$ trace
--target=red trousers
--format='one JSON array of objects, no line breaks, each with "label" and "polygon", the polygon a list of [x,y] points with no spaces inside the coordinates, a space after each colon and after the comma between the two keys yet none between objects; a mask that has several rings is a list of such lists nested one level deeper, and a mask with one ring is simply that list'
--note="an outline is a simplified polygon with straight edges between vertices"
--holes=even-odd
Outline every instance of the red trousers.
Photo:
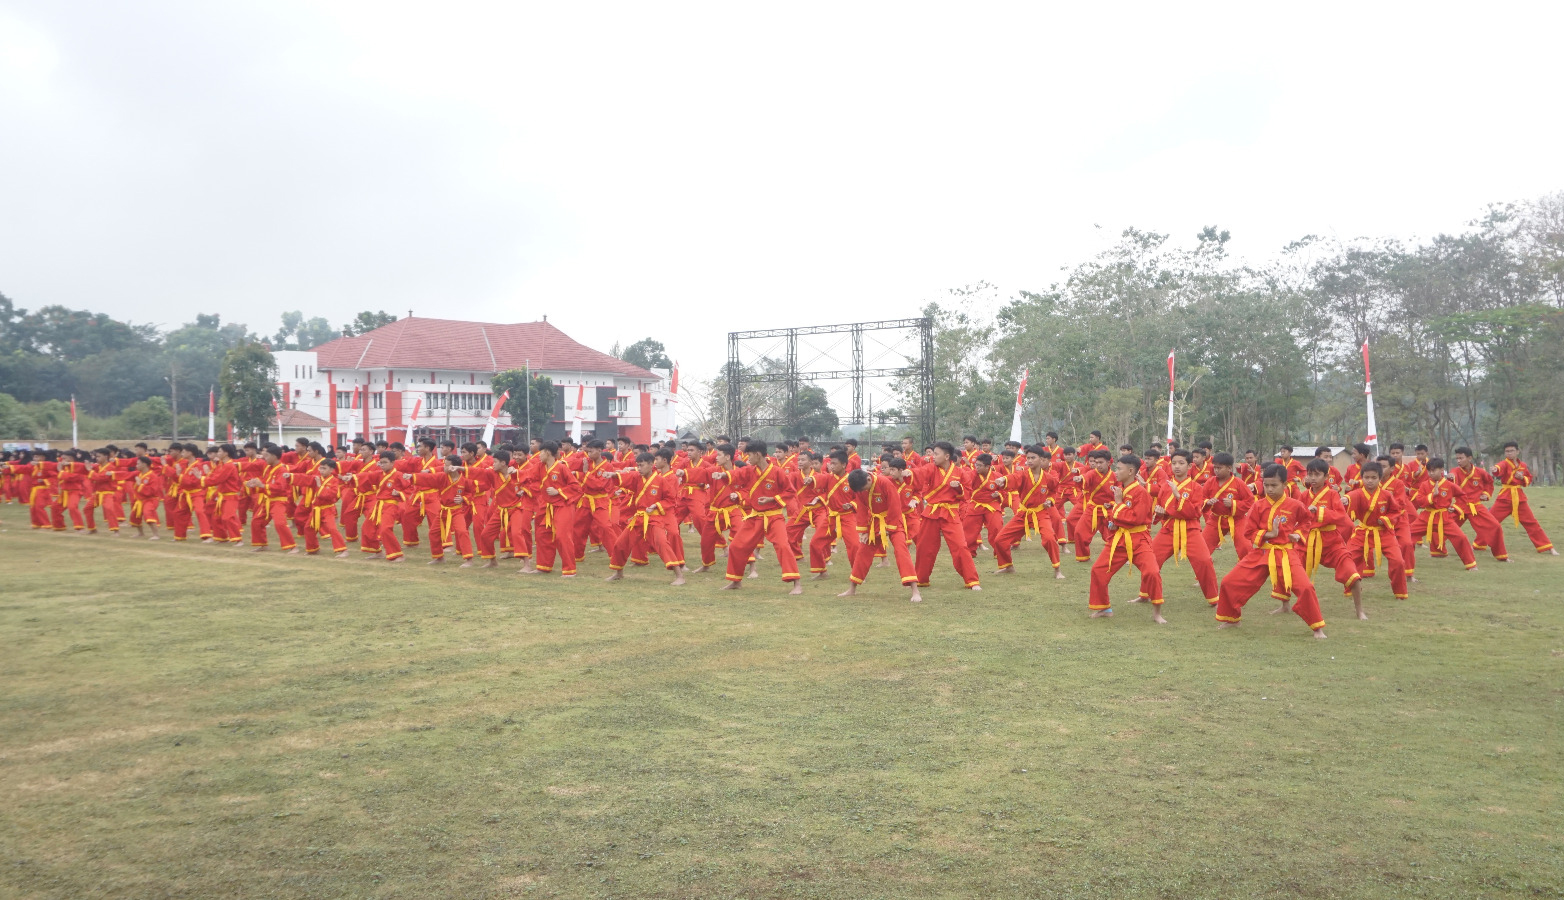
[{"label": "red trousers", "polygon": [[1466,507],[1467,520],[1473,527],[1476,537],[1475,548],[1489,549],[1495,559],[1503,561],[1508,558],[1504,538],[1502,525],[1489,509],[1477,503],[1470,503]]},{"label": "red trousers", "polygon": [[1132,532],[1116,530],[1091,568],[1089,592],[1089,608],[1095,610],[1110,609],[1109,582],[1125,563],[1131,563],[1141,572],[1141,595],[1147,597],[1155,606],[1164,603],[1162,581],[1158,563],[1146,531]]},{"label": "red trousers", "polygon": [[1490,509],[1491,515],[1501,526],[1506,518],[1513,515],[1516,521],[1524,530],[1538,552],[1547,552],[1553,549],[1553,545],[1530,508],[1529,501],[1519,489],[1496,487],[1498,495]]},{"label": "red trousers", "polygon": [[466,506],[442,507],[429,532],[432,558],[443,559],[444,547],[453,546],[465,561],[473,557],[473,551]]},{"label": "red trousers", "polygon": [[339,525],[346,540],[352,541],[358,540],[359,519],[362,513],[362,502],[355,495],[351,497],[344,497],[339,518]]},{"label": "red trousers", "polygon": [[221,542],[239,542],[242,537],[242,526],[239,519],[239,505],[235,494],[219,494],[214,499],[208,514],[214,539]]},{"label": "red trousers", "polygon": [[1472,546],[1461,529],[1459,515],[1452,510],[1429,510],[1415,525],[1413,531],[1414,539],[1427,541],[1431,556],[1438,558],[1448,556],[1448,545],[1454,547],[1459,558],[1467,569],[1475,568],[1477,564]]},{"label": "red trousers", "polygon": [[346,543],[337,525],[336,518],[336,510],[334,506],[315,507],[315,512],[306,520],[303,533],[304,546],[307,554],[316,554],[319,549],[319,534],[325,534],[329,537],[333,552],[339,553],[346,550]]},{"label": "red trousers", "polygon": [[1203,530],[1203,535],[1208,551],[1214,553],[1226,539],[1231,538],[1236,554],[1241,559],[1253,549],[1253,527],[1246,518],[1237,518],[1223,514],[1208,512]]},{"label": "red trousers", "polygon": [[1306,573],[1311,579],[1316,568],[1322,564],[1333,569],[1335,580],[1342,586],[1344,595],[1350,595],[1352,585],[1358,582],[1362,576],[1358,563],[1336,529],[1331,525],[1328,530],[1317,528],[1311,532],[1304,551]]},{"label": "red trousers", "polygon": [[1354,532],[1348,544],[1348,550],[1364,578],[1371,578],[1375,576],[1379,558],[1383,557],[1389,570],[1393,594],[1396,599],[1406,599],[1408,595],[1406,566],[1393,527],[1365,528],[1360,526]]},{"label": "red trousers", "polygon": [[1003,517],[998,510],[974,505],[972,511],[962,517],[962,529],[967,541],[967,553],[974,558],[974,564],[983,529],[987,529],[989,542],[1000,568],[1004,568],[1008,562],[1008,551],[1002,559],[997,544],[997,538],[1004,528]]},{"label": "red trousers", "polygon": [[611,504],[606,497],[596,498],[584,497],[576,511],[574,544],[577,560],[583,558],[589,542],[603,547],[607,549],[613,546],[618,536],[613,524]]},{"label": "red trousers", "polygon": [[496,555],[496,543],[513,548],[524,544],[522,530],[524,518],[516,507],[491,506],[488,518],[481,527],[475,529],[475,537],[479,556],[483,559],[493,559]]},{"label": "red trousers", "polygon": [[816,574],[824,573],[837,539],[845,537],[848,542],[848,557],[850,565],[854,558],[858,544],[855,530],[844,536],[841,532],[841,516],[825,514],[817,520],[809,546],[809,561],[811,573]]},{"label": "red trousers", "polygon": [[[1218,597],[1219,582],[1208,546],[1198,520],[1169,519],[1152,542],[1152,548],[1159,571],[1169,558],[1174,558],[1176,566],[1180,558],[1187,560],[1205,599],[1214,606]],[[1180,549],[1182,553],[1175,553],[1176,549]],[[1181,526],[1185,533],[1179,533]]]},{"label": "red trousers", "polygon": [[[140,525],[144,524],[155,525],[159,524],[157,499],[145,500],[137,497],[132,503],[129,515],[129,522],[133,525]],[[34,525],[35,529],[42,526]]]},{"label": "red trousers", "polygon": [[536,519],[537,534],[536,568],[541,572],[551,572],[557,555],[561,563],[561,575],[574,575],[576,570],[575,531],[576,508],[568,505],[541,504]]},{"label": "red trousers", "polygon": [[813,507],[799,514],[789,514],[788,536],[790,548],[796,558],[803,558],[805,554],[803,543],[803,536],[806,530],[813,527],[817,535],[825,526],[826,512],[823,507]]},{"label": "red trousers", "polygon": [[999,569],[1005,569],[1013,566],[1013,550],[1029,530],[1035,531],[1054,568],[1058,569],[1060,565],[1060,547],[1052,521],[1057,515],[1057,511],[1051,507],[1043,510],[1019,510],[1000,531],[998,535],[990,535]]},{"label": "red trousers", "polygon": [[[874,540],[867,540],[867,532],[861,532],[856,543],[856,551],[849,554],[852,560],[851,581],[855,584],[863,584],[875,559],[886,553],[888,544],[890,554],[894,556],[902,585],[909,586],[916,584],[917,576],[905,535],[900,529],[876,533]],[[853,547],[854,539],[849,536],[849,546]]]},{"label": "red trousers", "polygon": [[637,514],[631,517],[630,521],[609,546],[610,558],[609,567],[615,571],[621,571],[629,560],[648,560],[648,552],[655,552],[662,561],[666,569],[672,570],[682,565],[682,552],[676,553],[669,541],[670,524],[677,535],[677,523],[672,514],[660,516],[649,516]]},{"label": "red trousers", "polygon": [[1316,630],[1325,626],[1314,588],[1309,580],[1299,553],[1286,547],[1267,545],[1247,553],[1221,580],[1216,619],[1223,622],[1239,622],[1243,607],[1267,580],[1272,580],[1272,595],[1285,598],[1289,594],[1297,598],[1292,610],[1312,629]]},{"label": "red trousers", "polygon": [[400,506],[388,502],[378,521],[379,537],[378,543],[385,553],[386,561],[402,558],[404,554],[402,546],[398,540],[396,532],[398,525],[404,525],[406,519],[404,513]]},{"label": "red trousers", "polygon": [[933,518],[921,514],[916,517],[921,520],[915,535],[917,584],[921,587],[928,586],[934,565],[939,553],[942,535],[950,551],[954,567],[968,588],[979,584],[979,579],[971,553],[967,549],[967,540],[960,522],[953,513],[949,517]]},{"label": "red trousers", "polygon": [[95,531],[94,509],[102,509],[105,523],[111,532],[118,532],[123,513],[118,491],[104,491],[90,495],[88,504],[85,510],[85,523],[87,528]]},{"label": "red trousers", "polygon": [[263,500],[265,506],[257,508],[251,524],[251,544],[262,548],[268,545],[266,530],[268,524],[272,525],[278,536],[280,548],[291,551],[296,545],[287,511],[287,503],[283,498]]},{"label": "red trousers", "polygon": [[1105,540],[1110,539],[1105,527],[1107,517],[1100,512],[1101,508],[1086,502],[1073,508],[1067,520],[1074,544],[1075,554],[1077,562],[1086,562],[1091,560],[1090,552],[1093,535],[1100,532]]},{"label": "red trousers", "polygon": [[765,541],[769,541],[775,550],[781,569],[781,577],[784,582],[798,581],[800,577],[796,559],[789,545],[787,531],[787,517],[784,509],[774,512],[746,514],[744,518],[738,521],[733,538],[728,549],[726,580],[739,581],[743,579],[745,570],[755,550]]}]

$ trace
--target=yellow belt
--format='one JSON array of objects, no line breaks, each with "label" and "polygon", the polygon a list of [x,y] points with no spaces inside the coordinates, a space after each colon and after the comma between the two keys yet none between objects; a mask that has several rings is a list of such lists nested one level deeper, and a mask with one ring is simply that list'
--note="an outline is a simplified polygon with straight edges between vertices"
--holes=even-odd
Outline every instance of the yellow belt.
[{"label": "yellow belt", "polygon": [[[1365,532],[1365,539],[1362,558],[1372,568],[1376,566],[1379,559],[1383,559],[1382,530],[1384,526],[1372,526],[1359,524],[1358,529]],[[1370,554],[1370,545],[1367,535],[1372,533],[1372,558]]]},{"label": "yellow belt", "polygon": [[1216,514],[1216,525],[1219,538],[1218,547],[1220,548],[1227,537],[1235,534],[1235,516],[1230,514]]},{"label": "yellow belt", "polygon": [[1180,518],[1171,518],[1170,522],[1173,541],[1173,558],[1176,564],[1179,559],[1188,560],[1188,530],[1189,520]]},{"label": "yellow belt", "polygon": [[1502,486],[1499,491],[1502,494],[1506,492],[1510,493],[1511,506],[1510,513],[1507,518],[1512,519],[1515,523],[1518,530],[1521,526],[1518,517],[1519,506],[1521,498],[1519,494],[1523,486],[1511,484]]},{"label": "yellow belt", "polygon": [[943,509],[948,510],[955,516],[959,516],[959,504],[955,503],[933,503],[925,505],[924,510],[935,511]]},{"label": "yellow belt", "polygon": [[598,508],[598,502],[601,501],[605,504],[605,508],[612,508],[607,494],[599,495],[583,494],[581,497],[581,506],[595,513]]},{"label": "yellow belt", "polygon": [[974,508],[985,509],[991,512],[1000,512],[994,505],[984,502],[974,502]]},{"label": "yellow belt", "polygon": [[1122,527],[1114,529],[1114,537],[1110,543],[1108,559],[1112,560],[1121,539],[1123,540],[1127,557],[1133,558],[1134,551],[1132,535],[1145,532],[1148,526],[1140,526]]},{"label": "yellow belt", "polygon": [[1434,550],[1443,550],[1445,543],[1445,518],[1444,511],[1434,507],[1430,512],[1430,522],[1426,538],[1430,543],[1430,548]]},{"label": "yellow belt", "polygon": [[634,512],[627,524],[627,528],[634,528],[638,521],[640,524],[643,540],[647,537],[651,523],[651,515],[648,510],[642,509]]},{"label": "yellow belt", "polygon": [[713,524],[715,529],[720,530],[730,530],[732,527],[732,513],[738,508],[730,506],[728,507],[722,507],[713,509]]},{"label": "yellow belt", "polygon": [[[1284,596],[1292,593],[1293,587],[1291,564],[1289,556],[1290,548],[1284,546],[1268,544],[1264,546],[1268,552],[1267,565],[1272,587],[1273,596]],[[1279,582],[1284,586],[1286,592],[1277,592]],[[1278,579],[1278,569],[1282,576]]]},{"label": "yellow belt", "polygon": [[867,529],[867,539],[868,543],[884,542],[890,532],[888,520],[888,513],[870,513],[870,523]]},{"label": "yellow belt", "polygon": [[321,522],[323,513],[327,507],[319,506],[315,506],[311,508],[309,524],[312,529],[318,534],[321,529]]},{"label": "yellow belt", "polygon": [[787,514],[786,508],[764,511],[758,510],[752,510],[745,513],[742,519],[747,520],[756,518],[767,519],[774,516]]},{"label": "yellow belt", "polygon": [[1308,536],[1306,546],[1306,572],[1311,578],[1323,555],[1323,540],[1321,534],[1323,527],[1311,530]]},{"label": "yellow belt", "polygon": [[1041,528],[1041,517],[1046,511],[1046,507],[1037,507],[1033,508],[1023,507],[1020,511],[1025,529],[1024,538],[1036,533],[1040,534]]}]

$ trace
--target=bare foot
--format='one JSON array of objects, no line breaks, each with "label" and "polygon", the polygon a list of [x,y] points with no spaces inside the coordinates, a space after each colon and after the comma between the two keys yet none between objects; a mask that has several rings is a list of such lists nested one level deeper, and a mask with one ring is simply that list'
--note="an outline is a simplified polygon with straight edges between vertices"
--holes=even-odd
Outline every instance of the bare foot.
[{"label": "bare foot", "polygon": [[397,564],[406,562],[405,557],[397,557],[393,559],[387,559],[387,563]]},{"label": "bare foot", "polygon": [[491,558],[484,563],[481,567],[486,568],[497,568],[497,560]]},{"label": "bare foot", "polygon": [[338,560],[347,558],[348,555],[346,551],[342,551],[334,554],[334,559],[338,559]]},{"label": "bare foot", "polygon": [[1167,620],[1160,614],[1160,607],[1154,608],[1153,622],[1160,625],[1168,624]]},{"label": "bare foot", "polygon": [[670,583],[670,586],[681,586],[686,584],[685,575],[685,571],[682,569],[677,570],[677,576],[675,580]]},{"label": "bare foot", "polygon": [[521,575],[536,575],[540,574],[538,569],[532,565],[518,570],[516,574]]},{"label": "bare foot", "polygon": [[566,579],[573,578],[577,577],[575,573],[562,573],[561,577]]},{"label": "bare foot", "polygon": [[835,596],[840,597],[848,597],[855,596],[856,592],[856,584],[850,584],[846,590]]},{"label": "bare foot", "polygon": [[[211,538],[203,538],[200,543],[207,544],[211,544],[215,541]],[[96,533],[95,529],[94,531],[89,533]]]},{"label": "bare foot", "polygon": [[297,547],[295,547],[286,552],[290,555],[297,555],[302,551]]},{"label": "bare foot", "polygon": [[701,574],[705,573],[710,570],[714,566],[707,565],[703,565],[695,570],[693,574]]},{"label": "bare foot", "polygon": [[1000,575],[1015,575],[1015,571],[1012,565],[1008,567],[1002,568],[996,570],[995,574]]},{"label": "bare foot", "polygon": [[260,546],[252,548],[252,552],[256,552],[257,553],[266,551],[268,548],[264,546]]},{"label": "bare foot", "polygon": [[433,565],[440,564],[444,562],[444,557],[435,557],[428,561],[427,565]]},{"label": "bare foot", "polygon": [[1138,597],[1128,602],[1132,603],[1150,603],[1149,597],[1139,596]]},{"label": "bare foot", "polygon": [[1407,578],[1407,583],[1417,583],[1418,579],[1414,576],[1409,574]]},{"label": "bare foot", "polygon": [[149,540],[154,541],[160,540],[160,537],[158,535],[154,535],[149,538]]},{"label": "bare foot", "polygon": [[823,572],[813,575],[811,580],[818,581],[826,580],[830,574]]},{"label": "bare foot", "polygon": [[1217,626],[1220,629],[1236,628],[1241,623],[1235,622],[1219,622]]},{"label": "bare foot", "polygon": [[978,592],[982,590],[981,586],[978,584],[974,584],[969,587],[970,591]]},{"label": "bare foot", "polygon": [[1277,608],[1272,610],[1270,614],[1274,615],[1287,612],[1289,607],[1287,602],[1282,602]]},{"label": "bare foot", "polygon": [[789,591],[789,595],[803,595],[802,584],[798,581],[794,581],[792,590]]},{"label": "bare foot", "polygon": [[751,565],[747,571],[746,577],[751,578],[759,578],[758,571],[757,571],[754,565]]},{"label": "bare foot", "polygon": [[917,603],[922,602],[921,592],[917,586],[912,586],[911,593],[909,598],[910,602]]},{"label": "bare foot", "polygon": [[1063,574],[1062,570],[1056,567],[1054,572],[1054,576],[1056,580],[1065,580],[1066,576]]},{"label": "bare foot", "polygon": [[607,582],[613,582],[623,580],[623,575],[621,571],[614,571],[612,574],[604,579]]},{"label": "bare foot", "polygon": [[738,590],[742,583],[741,581],[727,580],[721,590]]},{"label": "bare foot", "polygon": [[468,568],[475,567],[475,563],[470,560],[466,560],[457,568]]},{"label": "bare foot", "polygon": [[1114,613],[1110,607],[1109,609],[1093,610],[1090,615],[1091,618],[1112,617]]},{"label": "bare foot", "polygon": [[1323,628],[1314,630],[1314,638],[1318,640],[1323,640],[1327,638]]}]

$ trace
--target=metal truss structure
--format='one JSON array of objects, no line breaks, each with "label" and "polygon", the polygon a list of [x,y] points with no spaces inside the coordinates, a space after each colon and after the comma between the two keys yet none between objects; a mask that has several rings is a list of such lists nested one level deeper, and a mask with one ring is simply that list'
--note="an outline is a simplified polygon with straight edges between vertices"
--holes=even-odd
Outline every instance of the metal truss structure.
[{"label": "metal truss structure", "polygon": [[[795,430],[800,419],[798,399],[800,388],[821,382],[837,383],[833,388],[822,384],[841,425],[918,424],[923,446],[933,443],[935,432],[933,319],[928,317],[793,328],[773,329],[728,333],[729,359],[725,372],[727,395],[727,428],[734,438],[756,427],[773,426]],[[915,411],[898,408],[875,414],[871,394],[866,405],[866,389],[881,388],[880,398],[918,404]],[[781,384],[785,392],[772,403],[746,398],[746,387]],[[850,383],[851,399],[835,396],[842,382]]]}]

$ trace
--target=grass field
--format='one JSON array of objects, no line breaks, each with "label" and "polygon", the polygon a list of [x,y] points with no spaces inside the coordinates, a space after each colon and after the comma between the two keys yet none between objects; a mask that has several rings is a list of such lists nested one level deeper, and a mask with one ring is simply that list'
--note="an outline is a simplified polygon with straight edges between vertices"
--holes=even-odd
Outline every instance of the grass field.
[{"label": "grass field", "polygon": [[[1330,640],[1316,643],[1296,616],[1270,616],[1264,595],[1252,602],[1243,628],[1219,633],[1187,570],[1168,568],[1168,627],[1151,625],[1145,607],[1121,605],[1113,620],[1087,620],[1085,567],[1066,562],[1067,582],[1053,583],[1035,543],[1017,554],[1026,578],[987,580],[983,594],[962,592],[943,558],[926,602],[915,607],[878,568],[860,598],[836,600],[846,574],[787,599],[771,565],[735,597],[708,574],[677,590],[648,568],[619,585],[315,558],[30,531],[15,505],[0,511],[0,895],[35,897],[1564,897],[1564,559],[1538,556],[1511,530],[1512,563],[1464,574],[1456,560],[1424,561],[1410,601],[1392,602],[1384,575],[1370,584],[1365,624],[1320,572]],[[1564,488],[1533,492],[1545,525],[1564,538]],[[605,575],[603,556],[589,556],[584,574]],[[1136,584],[1122,573],[1114,595],[1127,600]]]}]

